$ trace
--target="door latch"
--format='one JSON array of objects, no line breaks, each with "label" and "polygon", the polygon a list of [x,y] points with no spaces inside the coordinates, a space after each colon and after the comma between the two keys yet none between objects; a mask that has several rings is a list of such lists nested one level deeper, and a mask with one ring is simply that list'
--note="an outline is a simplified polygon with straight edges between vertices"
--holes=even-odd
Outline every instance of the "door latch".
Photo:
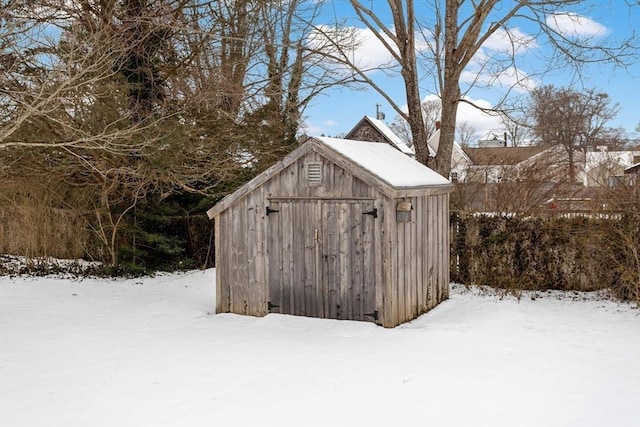
[{"label": "door latch", "polygon": [[370,215],[374,217],[372,218],[377,218],[377,208],[373,208],[373,210],[367,212],[363,212],[363,215]]},{"label": "door latch", "polygon": [[371,317],[375,320],[377,321],[378,319],[378,312],[376,309],[374,312],[370,313],[363,313],[365,317],[366,316]]},{"label": "door latch", "polygon": [[274,308],[278,308],[281,306],[273,304],[270,300],[268,303],[268,310],[270,313],[272,309]]}]

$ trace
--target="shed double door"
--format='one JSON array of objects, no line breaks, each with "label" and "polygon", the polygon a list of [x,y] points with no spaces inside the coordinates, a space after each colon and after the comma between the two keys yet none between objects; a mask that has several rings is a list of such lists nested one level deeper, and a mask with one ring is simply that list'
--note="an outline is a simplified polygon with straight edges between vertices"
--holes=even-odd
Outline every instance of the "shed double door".
[{"label": "shed double door", "polygon": [[375,291],[375,250],[376,246],[375,225],[377,214],[372,201],[353,200],[272,201],[269,206],[268,224],[269,290],[269,312],[325,318],[373,321],[377,319]]}]

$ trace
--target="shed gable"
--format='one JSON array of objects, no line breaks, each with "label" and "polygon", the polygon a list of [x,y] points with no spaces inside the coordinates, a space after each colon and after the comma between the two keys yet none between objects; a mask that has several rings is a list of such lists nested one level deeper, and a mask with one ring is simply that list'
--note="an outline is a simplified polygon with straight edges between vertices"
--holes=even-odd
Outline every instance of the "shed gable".
[{"label": "shed gable", "polygon": [[[366,195],[362,195],[367,185],[390,197],[403,197],[426,191],[432,193],[451,192],[452,186],[449,181],[430,169],[398,151],[387,144],[371,143],[330,138],[311,138],[280,161],[222,200],[206,213],[211,219],[254,190],[267,184],[267,194],[273,195],[273,188],[284,195],[294,197],[371,197],[368,187]],[[322,162],[320,179],[322,184],[307,185],[305,162],[309,164],[316,162]]]},{"label": "shed gable", "polygon": [[339,198],[372,197],[372,186],[355,176],[351,171],[315,150],[310,150],[263,184],[265,195],[271,197],[316,198]]},{"label": "shed gable", "polygon": [[271,313],[291,314],[327,318],[373,321],[389,328],[414,318],[430,309],[447,297],[449,274],[448,206],[451,184],[445,179],[386,144],[318,138],[309,140],[283,159],[220,202],[207,212],[214,221],[216,269],[216,311],[261,316]]}]

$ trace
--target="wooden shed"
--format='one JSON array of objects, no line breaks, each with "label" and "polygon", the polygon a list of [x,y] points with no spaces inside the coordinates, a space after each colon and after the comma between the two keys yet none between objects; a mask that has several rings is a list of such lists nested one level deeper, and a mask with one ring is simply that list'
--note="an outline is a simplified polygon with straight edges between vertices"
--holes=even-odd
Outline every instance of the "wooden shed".
[{"label": "wooden shed", "polygon": [[449,197],[452,187],[448,180],[387,144],[324,138],[309,139],[286,157],[211,208],[207,213],[215,222],[216,286],[216,311],[259,316],[278,313],[324,318],[371,321],[389,328],[414,319],[448,297],[449,275]]}]

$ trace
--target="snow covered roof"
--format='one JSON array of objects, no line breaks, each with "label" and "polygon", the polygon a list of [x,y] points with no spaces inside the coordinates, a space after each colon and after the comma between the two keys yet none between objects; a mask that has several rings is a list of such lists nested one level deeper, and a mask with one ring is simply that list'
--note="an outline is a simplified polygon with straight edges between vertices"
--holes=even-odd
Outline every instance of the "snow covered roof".
[{"label": "snow covered roof", "polygon": [[378,187],[386,195],[392,197],[403,197],[416,192],[420,193],[429,192],[446,193],[452,190],[453,186],[447,179],[386,143],[358,141],[325,137],[311,137],[284,158],[223,199],[206,212],[209,218],[213,218],[220,213],[279,173],[309,152],[313,151],[346,169],[367,183]]},{"label": "snow covered roof", "polygon": [[401,151],[406,154],[411,156],[415,155],[415,151],[412,146],[411,148],[395,134],[385,123],[380,120],[373,118],[369,116],[365,116],[366,119],[383,134],[383,136],[387,139]]},{"label": "snow covered roof", "polygon": [[475,166],[481,165],[485,166],[490,165],[515,165],[524,161],[546,150],[541,146],[527,146],[523,147],[486,147],[482,148],[476,147],[468,147],[464,150]]},{"label": "snow covered roof", "polygon": [[624,173],[626,174],[637,173],[640,169],[640,163],[636,163],[626,168]]},{"label": "snow covered roof", "polygon": [[316,139],[359,165],[390,185],[396,188],[402,188],[449,185],[449,181],[434,171],[415,160],[400,152],[387,144],[322,137]]}]

